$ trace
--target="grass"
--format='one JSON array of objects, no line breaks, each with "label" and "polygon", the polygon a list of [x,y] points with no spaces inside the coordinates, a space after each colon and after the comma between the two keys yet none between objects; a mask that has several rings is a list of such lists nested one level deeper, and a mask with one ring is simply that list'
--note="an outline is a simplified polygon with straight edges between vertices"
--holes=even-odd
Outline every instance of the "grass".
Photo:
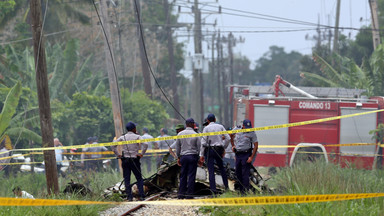
[{"label": "grass", "polygon": [[[276,188],[277,193],[274,195],[299,195],[320,194],[371,193],[382,192],[384,187],[384,171],[380,170],[373,171],[371,170],[360,170],[352,168],[341,168],[339,165],[329,164],[320,161],[313,163],[302,163],[293,168],[284,168],[268,182],[269,186]],[[319,203],[295,204],[256,206],[229,207],[203,207],[199,209],[205,213],[210,213],[215,216],[221,215],[225,216],[232,215],[366,215],[382,215],[384,211],[384,198],[371,198],[365,199]],[[233,196],[233,194],[224,194],[223,197],[228,197]],[[251,194],[248,196],[256,196]]]},{"label": "grass", "polygon": [[[355,193],[374,193],[383,191],[384,185],[384,171],[380,170],[362,170],[351,168],[341,168],[340,166],[332,164],[326,164],[321,161],[313,163],[304,163],[296,165],[294,168],[283,168],[274,176],[268,182],[269,186],[276,189],[275,195],[297,195],[320,194]],[[367,216],[372,215],[381,215],[384,210],[384,198],[371,198],[365,199],[320,203],[294,204],[259,206],[223,207],[201,207],[199,212],[209,214],[215,216],[246,215],[363,215]],[[62,194],[55,196],[47,196],[45,174],[17,173],[19,174],[7,178],[0,172],[0,197],[13,197],[12,188],[16,186],[21,186],[26,191],[38,198],[66,199],[103,201],[102,194],[104,189],[122,180],[122,178],[120,174],[111,170],[107,172],[87,172],[81,171],[69,174],[64,178],[60,177],[59,181],[61,192],[70,180],[84,184],[93,191],[93,195],[82,197],[74,195],[70,196]],[[67,216],[84,215],[98,215],[99,212],[110,207],[110,205],[88,205],[84,206],[37,207],[0,207],[0,216],[5,215],[63,215]],[[238,194],[229,192],[222,195],[221,197],[236,197]],[[143,172],[143,175],[147,177],[151,174]],[[262,196],[250,194],[247,196]],[[135,181],[134,176],[131,181]]]},{"label": "grass", "polygon": [[[111,169],[105,172],[90,172],[82,170],[66,174],[65,178],[59,176],[59,187],[61,192],[62,192],[67,184],[72,180],[75,182],[83,184],[93,192],[92,194],[84,197],[77,195],[68,195],[61,193],[57,195],[47,196],[46,180],[45,173],[24,173],[18,172],[15,176],[11,175],[8,177],[4,176],[4,172],[0,172],[0,197],[14,197],[12,190],[15,186],[20,186],[22,190],[26,191],[31,194],[36,198],[47,199],[62,199],[81,200],[104,201],[122,201],[117,197],[113,197],[108,200],[103,199],[102,194],[106,188],[114,185],[123,179],[121,174]],[[111,205],[81,205],[79,206],[56,206],[50,207],[38,206],[36,207],[0,206],[0,216],[23,215],[21,216],[48,215],[58,216],[63,215],[68,216],[91,215],[98,215],[99,212],[111,207]],[[156,172],[156,165],[153,163],[151,173],[148,173],[146,167],[142,164],[141,166],[144,177],[148,177]],[[132,173],[131,179],[131,183],[137,181]]]},{"label": "grass", "polygon": [[[118,182],[122,180],[121,174],[111,170],[104,172],[87,172],[80,170],[73,173],[68,173],[65,178],[59,177],[59,183],[60,191],[62,192],[67,184],[72,180],[79,183],[83,184],[89,188],[93,193],[84,197],[79,195],[69,195],[61,193],[58,195],[54,195],[48,196],[46,186],[46,178],[44,173],[18,173],[14,176],[5,177],[3,173],[0,172],[0,193],[0,197],[14,197],[12,190],[15,186],[20,186],[24,190],[31,194],[36,198],[47,199],[61,199],[82,200],[105,201],[110,201],[104,199],[102,196],[103,192],[106,188],[114,185]],[[32,207],[19,207],[15,206],[9,207],[0,206],[0,216],[19,215],[27,216],[28,215],[63,215],[67,216],[90,215],[98,215],[99,212],[111,207],[111,205],[82,205],[78,206],[60,206],[46,207],[42,206]]]}]

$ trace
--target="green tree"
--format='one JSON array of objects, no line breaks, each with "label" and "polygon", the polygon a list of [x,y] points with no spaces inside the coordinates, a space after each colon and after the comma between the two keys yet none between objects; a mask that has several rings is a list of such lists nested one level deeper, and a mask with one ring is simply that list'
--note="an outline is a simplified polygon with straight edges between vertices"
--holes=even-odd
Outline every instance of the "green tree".
[{"label": "green tree", "polygon": [[[107,94],[105,85],[106,79],[103,75],[101,70],[96,71],[92,71],[89,66],[93,56],[91,55],[85,58],[81,58],[79,51],[79,42],[75,39],[71,39],[63,46],[59,44],[51,45],[49,42],[46,47],[47,59],[46,57],[49,80],[50,95],[51,99],[58,99],[62,101],[70,101],[74,92],[88,91],[98,95],[103,95]],[[30,88],[32,91],[36,91],[35,72],[35,66],[32,48],[28,47],[20,54],[12,45],[4,46],[5,55],[0,62],[1,75],[0,79],[3,85],[11,86],[19,80],[21,80],[24,87]]]},{"label": "green tree", "polygon": [[358,66],[352,59],[338,55],[334,55],[334,60],[338,66],[338,68],[331,66],[331,64],[316,54],[314,54],[314,61],[320,66],[322,73],[321,75],[308,72],[302,72],[305,76],[305,78],[310,80],[320,86],[339,87],[352,88],[367,89],[366,93],[368,96],[377,95],[384,95],[384,48],[382,43],[372,54],[370,58],[363,62],[362,66]]},{"label": "green tree", "polygon": [[302,57],[300,53],[293,51],[289,53],[285,52],[283,47],[271,46],[268,51],[260,58],[256,62],[255,77],[258,82],[273,82],[275,78],[275,75],[281,75],[285,79],[290,82],[294,84],[299,81],[300,61]]},{"label": "green tree", "polygon": [[138,124],[138,130],[140,130],[144,127],[147,127],[151,133],[156,134],[160,128],[164,127],[165,121],[170,116],[166,112],[164,107],[158,101],[152,100],[142,91],[135,92],[132,96],[128,89],[123,89],[121,92],[123,107],[124,122],[132,121]]},{"label": "green tree", "polygon": [[235,56],[233,65],[234,69],[234,81],[237,83],[241,85],[253,85],[256,81],[258,78],[253,70],[250,69],[251,61],[245,56]]},{"label": "green tree", "polygon": [[110,99],[104,96],[99,96],[91,95],[86,92],[82,92],[80,93],[74,93],[72,101],[64,106],[60,106],[57,101],[55,103],[62,112],[55,112],[53,119],[54,133],[59,137],[71,145],[85,143],[87,138],[91,136],[98,136],[101,142],[111,141],[114,135],[113,119],[112,114],[112,107]]}]

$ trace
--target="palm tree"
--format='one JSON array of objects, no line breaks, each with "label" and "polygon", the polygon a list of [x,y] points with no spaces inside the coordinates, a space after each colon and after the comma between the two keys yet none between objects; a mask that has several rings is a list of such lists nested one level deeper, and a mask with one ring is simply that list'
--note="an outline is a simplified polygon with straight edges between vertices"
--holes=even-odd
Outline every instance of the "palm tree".
[{"label": "palm tree", "polygon": [[314,61],[320,66],[323,76],[314,73],[306,72],[301,72],[303,76],[319,86],[353,88],[364,89],[366,90],[365,94],[368,96],[377,95],[384,95],[384,46],[381,44],[372,54],[370,58],[363,61],[362,65],[358,66],[353,60],[336,54],[333,57],[335,64],[338,68],[334,67],[314,52],[313,57]]},{"label": "palm tree", "polygon": [[[80,59],[78,41],[74,39],[70,39],[66,44],[64,48],[59,44],[51,45],[49,44],[46,46],[47,66],[49,72],[50,99],[57,99],[62,102],[68,102],[72,100],[72,95],[76,92],[80,92],[84,91],[98,95],[105,95],[106,93],[104,84],[106,77],[103,76],[102,71],[91,71],[89,68],[89,64],[93,56],[90,55],[84,59]],[[1,83],[7,87],[13,86],[18,80],[22,81],[23,87],[29,88],[31,91],[36,92],[35,71],[35,65],[33,57],[33,52],[31,48],[26,48],[20,55],[11,44],[6,47],[6,57],[0,58],[0,77]],[[31,103],[36,105],[38,103]]]},{"label": "palm tree", "polygon": [[18,118],[14,119],[14,115],[16,111],[16,108],[18,105],[22,90],[20,82],[17,82],[9,91],[7,95],[6,99],[3,105],[2,110],[0,114],[0,140],[4,139],[6,135],[13,136],[19,135],[34,141],[41,144],[41,137],[34,132],[24,127],[12,127]]},{"label": "palm tree", "polygon": [[[81,0],[74,2],[69,3],[68,1],[60,0],[55,0],[45,1],[41,0],[42,12],[44,16],[47,9],[46,18],[47,22],[45,24],[45,32],[55,32],[64,29],[64,26],[69,18],[79,21],[83,24],[89,24],[90,18],[85,14],[78,9],[79,5],[91,4],[91,1],[87,0]],[[28,22],[27,18],[29,17],[29,1],[21,0],[11,1],[13,0],[7,1],[12,2],[12,7],[0,7],[0,30],[5,26],[11,21],[15,19],[19,16],[22,17],[22,22]],[[19,14],[22,13],[22,15]]]}]

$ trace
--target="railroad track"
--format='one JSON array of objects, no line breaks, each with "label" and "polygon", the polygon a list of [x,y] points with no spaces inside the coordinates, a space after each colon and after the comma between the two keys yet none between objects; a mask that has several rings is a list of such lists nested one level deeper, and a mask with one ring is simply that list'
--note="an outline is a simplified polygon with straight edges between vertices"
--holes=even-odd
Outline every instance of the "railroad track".
[{"label": "railroad track", "polygon": [[[125,216],[132,215],[132,213],[146,206],[145,204],[141,204],[137,205],[130,209],[126,212],[122,214],[121,215],[121,216]],[[162,192],[161,192],[150,197],[144,200],[146,201],[150,201],[158,199],[158,198],[167,192],[164,191]]]}]

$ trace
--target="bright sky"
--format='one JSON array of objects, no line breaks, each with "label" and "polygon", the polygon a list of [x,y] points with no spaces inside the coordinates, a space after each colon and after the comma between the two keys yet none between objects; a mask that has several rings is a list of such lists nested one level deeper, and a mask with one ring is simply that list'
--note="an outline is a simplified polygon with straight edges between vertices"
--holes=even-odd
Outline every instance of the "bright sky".
[{"label": "bright sky", "polygon": [[[200,0],[202,12],[215,11],[218,5],[222,6],[222,14],[202,15],[206,20],[207,23],[213,23],[216,18],[218,25],[215,29],[219,29],[227,35],[230,30],[238,39],[240,35],[245,38],[245,42],[241,44],[239,43],[235,49],[235,53],[240,53],[248,57],[253,62],[262,56],[273,45],[284,47],[286,52],[294,50],[304,54],[311,54],[311,48],[315,45],[315,40],[306,40],[306,35],[310,37],[317,35],[316,26],[272,21],[254,18],[260,16],[255,14],[267,15],[317,24],[319,20],[321,24],[335,26],[336,8],[337,0],[266,0],[262,1],[252,0],[219,0],[218,3],[211,3],[205,6],[201,5],[207,2],[216,2],[211,0],[207,1]],[[368,0],[341,0],[340,27],[350,27],[359,28],[363,25],[370,25],[370,10]],[[188,41],[186,37],[180,37],[180,40],[189,42],[187,52],[194,53],[193,45],[193,36]],[[193,22],[193,16],[186,14],[182,14],[178,22]],[[310,29],[311,30],[288,32],[261,32],[257,33],[254,31],[270,31],[301,30],[304,29]],[[345,30],[341,33],[348,35],[350,32],[353,39],[356,34],[357,30]],[[210,56],[211,51],[207,49],[207,44],[203,44],[203,54]],[[203,32],[214,30],[214,27],[207,25],[202,28]],[[181,11],[189,12],[188,8],[181,6]],[[180,4],[188,0],[178,0],[176,4]],[[192,3],[182,5],[190,7]],[[227,13],[241,15],[239,16],[231,15]],[[273,17],[263,17],[269,20]],[[252,31],[247,33],[239,31]],[[252,67],[256,66],[253,63]]]}]

